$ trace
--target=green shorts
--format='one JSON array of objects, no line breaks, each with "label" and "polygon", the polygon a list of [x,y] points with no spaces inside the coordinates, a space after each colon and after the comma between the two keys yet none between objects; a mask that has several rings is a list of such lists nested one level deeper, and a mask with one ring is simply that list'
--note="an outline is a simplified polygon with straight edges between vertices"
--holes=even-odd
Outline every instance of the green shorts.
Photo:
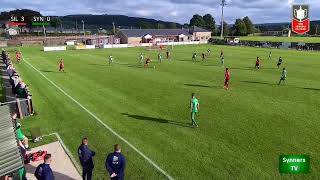
[{"label": "green shorts", "polygon": [[194,119],[197,113],[197,112],[192,111],[191,114],[191,118]]}]

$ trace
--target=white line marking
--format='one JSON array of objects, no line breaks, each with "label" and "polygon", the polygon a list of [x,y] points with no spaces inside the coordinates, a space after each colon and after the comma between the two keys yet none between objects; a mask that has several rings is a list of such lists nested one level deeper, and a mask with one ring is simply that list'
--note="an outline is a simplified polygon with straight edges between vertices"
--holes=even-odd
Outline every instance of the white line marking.
[{"label": "white line marking", "polygon": [[164,175],[170,180],[174,180],[174,178],[170,176],[167,172],[162,169],[154,162],[143,153],[139,150],[133,145],[116,132],[110,127],[107,125],[98,117],[86,108],[80,103],[68,94],[61,88],[48,78],[40,71],[31,64],[24,58],[22,59],[31,67],[36,71],[49,82],[59,90],[66,96],[79,106],[85,111],[98,121],[98,122],[111,132],[113,134],[119,138],[140,155],[153,166],[160,172]]},{"label": "white line marking", "polygon": [[69,150],[64,143],[60,136],[57,132],[55,132],[47,135],[44,135],[41,137],[54,136],[52,135],[56,136],[59,141],[59,142],[65,151],[66,153],[69,157],[76,168],[76,169],[78,172],[80,176],[82,173],[81,167],[79,165],[75,159],[72,155]]}]

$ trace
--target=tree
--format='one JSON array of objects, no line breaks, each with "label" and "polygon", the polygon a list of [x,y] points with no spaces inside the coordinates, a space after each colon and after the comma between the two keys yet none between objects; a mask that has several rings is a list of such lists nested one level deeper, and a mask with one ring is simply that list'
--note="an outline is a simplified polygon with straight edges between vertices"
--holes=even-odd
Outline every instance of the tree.
[{"label": "tree", "polygon": [[142,29],[150,29],[155,27],[150,23],[144,21],[140,21],[138,24],[138,26]]},{"label": "tree", "polygon": [[255,31],[255,27],[252,22],[248,16],[247,16],[243,18],[243,22],[245,23],[247,30],[247,34],[253,34]]},{"label": "tree", "polygon": [[171,29],[176,29],[177,27],[176,23],[171,22],[171,23],[168,24],[168,28]]},{"label": "tree", "polygon": [[236,19],[236,21],[234,25],[234,31],[235,35],[239,36],[243,36],[247,35],[247,30],[246,25],[242,19]]},{"label": "tree", "polygon": [[165,29],[166,28],[165,24],[158,22],[157,24],[157,28],[160,29]]},{"label": "tree", "polygon": [[56,30],[57,33],[57,29],[62,23],[62,21],[57,17],[56,17],[52,19],[50,25],[51,23],[51,27],[52,25]]},{"label": "tree", "polygon": [[197,14],[195,15],[194,15],[190,21],[190,26],[192,26],[205,27],[205,23],[206,24],[202,16],[201,16]]},{"label": "tree", "polygon": [[204,28],[211,31],[211,32],[215,34],[216,31],[215,24],[216,23],[214,18],[213,18],[211,14],[207,14],[203,16],[203,20],[205,21],[205,26]]}]

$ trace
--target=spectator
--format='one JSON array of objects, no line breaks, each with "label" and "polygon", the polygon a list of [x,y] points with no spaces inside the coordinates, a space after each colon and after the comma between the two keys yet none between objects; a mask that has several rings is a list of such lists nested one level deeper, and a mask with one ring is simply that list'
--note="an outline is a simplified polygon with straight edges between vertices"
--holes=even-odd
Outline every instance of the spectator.
[{"label": "spectator", "polygon": [[17,123],[16,130],[16,136],[18,140],[22,142],[25,147],[26,150],[29,151],[32,149],[30,147],[29,149],[28,143],[28,139],[22,132],[20,123]]},{"label": "spectator", "polygon": [[35,174],[34,174],[37,179],[38,180],[54,180],[54,177],[52,169],[51,170],[50,165],[52,161],[51,154],[46,154],[44,158],[44,163],[39,165],[36,169]]},{"label": "spectator", "polygon": [[110,176],[111,180],[124,180],[124,173],[126,161],[124,156],[121,153],[121,148],[119,144],[115,144],[117,145],[114,145],[114,152],[109,154],[107,157],[105,164],[107,170]]},{"label": "spectator", "polygon": [[94,165],[92,157],[95,156],[95,152],[90,150],[88,146],[88,140],[87,138],[83,138],[82,140],[82,144],[79,146],[78,150],[78,154],[83,170],[82,174],[83,180],[91,180],[92,178],[92,172],[94,168]]}]

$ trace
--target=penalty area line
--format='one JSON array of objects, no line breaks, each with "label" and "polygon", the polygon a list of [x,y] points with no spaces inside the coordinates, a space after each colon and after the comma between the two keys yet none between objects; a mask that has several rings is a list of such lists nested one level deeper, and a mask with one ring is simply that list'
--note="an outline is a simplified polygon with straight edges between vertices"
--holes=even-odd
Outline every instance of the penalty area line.
[{"label": "penalty area line", "polygon": [[24,58],[23,59],[26,64],[27,64],[37,72],[45,79],[56,88],[81,108],[95,119],[108,130],[114,135],[124,142],[141,156],[148,162],[156,169],[164,175],[170,180],[174,180],[174,178],[169,175],[166,171],[161,168],[154,162],[148,157],[128,141],[116,132],[110,127],[102,121],[102,120],[89,110],[67,93],[60,87],[51,80],[40,71],[36,68]]}]

